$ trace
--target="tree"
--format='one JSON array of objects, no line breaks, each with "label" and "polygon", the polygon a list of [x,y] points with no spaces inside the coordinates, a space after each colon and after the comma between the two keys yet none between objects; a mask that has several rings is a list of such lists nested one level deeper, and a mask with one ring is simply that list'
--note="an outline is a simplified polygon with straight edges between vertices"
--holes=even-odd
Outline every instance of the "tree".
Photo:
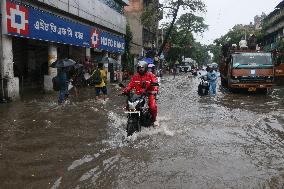
[{"label": "tree", "polygon": [[238,45],[240,40],[245,37],[248,38],[250,34],[255,34],[258,42],[260,42],[262,37],[263,36],[262,31],[257,31],[248,27],[241,25],[235,25],[228,33],[223,36],[222,36],[219,38],[214,40],[213,44],[209,45],[209,48],[212,53],[213,53],[214,57],[213,56],[213,61],[217,63],[221,63],[222,59],[222,55],[221,48],[223,45],[228,44],[230,47],[232,44],[236,44]]},{"label": "tree", "polygon": [[125,44],[125,51],[122,57],[122,65],[124,70],[133,71],[133,57],[130,53],[131,46],[130,45],[133,38],[133,35],[131,31],[129,23],[127,23],[126,27]]},{"label": "tree", "polygon": [[[194,59],[201,64],[202,63],[204,63],[205,59],[209,57],[206,47],[207,46],[203,46],[199,43],[195,42],[195,40],[192,33],[202,33],[208,26],[204,23],[204,19],[203,17],[195,16],[195,15],[191,13],[187,13],[182,15],[181,16],[177,21],[175,25],[173,26],[171,34],[168,41],[170,41],[172,45],[172,47],[169,52],[168,54],[168,58],[166,59],[173,61],[177,59],[181,59],[182,56],[189,57]],[[200,55],[199,52],[203,52]]]},{"label": "tree", "polygon": [[210,57],[208,53],[208,47],[205,45],[200,44],[202,43],[196,42],[195,42],[192,47],[190,51],[191,55],[190,56],[191,58],[197,61],[198,65],[205,65],[209,63],[210,59]]},{"label": "tree", "polygon": [[[168,29],[167,29],[165,37],[163,42],[159,49],[158,54],[159,55],[161,54],[170,36],[175,23],[178,18],[177,18],[179,10],[181,9],[189,11],[189,13],[193,14],[193,12],[199,11],[204,12],[205,10],[205,4],[200,0],[169,0],[163,8],[168,10],[166,16],[166,18],[170,20],[168,25],[169,25]],[[187,18],[187,16],[184,17]]]},{"label": "tree", "polygon": [[159,3],[154,0],[153,1],[148,3],[146,7],[144,7],[144,11],[142,13],[140,18],[141,20],[141,22],[145,28],[146,28],[150,31],[154,32],[155,33],[157,31],[158,27],[158,21],[161,16],[161,11],[159,9],[158,4]]},{"label": "tree", "polygon": [[222,56],[221,45],[211,44],[207,46],[208,51],[210,51],[213,55],[213,60],[211,61],[218,63],[218,64],[221,63],[222,59]]},{"label": "tree", "polygon": [[126,28],[125,43],[125,52],[130,52],[130,48],[131,48],[130,44],[133,38],[133,35],[131,31],[129,23],[127,23]]},{"label": "tree", "polygon": [[177,25],[179,29],[187,33],[203,33],[208,27],[209,26],[204,23],[204,18],[199,16],[197,16],[191,13],[186,13],[182,15],[181,16],[177,21],[176,24]]}]

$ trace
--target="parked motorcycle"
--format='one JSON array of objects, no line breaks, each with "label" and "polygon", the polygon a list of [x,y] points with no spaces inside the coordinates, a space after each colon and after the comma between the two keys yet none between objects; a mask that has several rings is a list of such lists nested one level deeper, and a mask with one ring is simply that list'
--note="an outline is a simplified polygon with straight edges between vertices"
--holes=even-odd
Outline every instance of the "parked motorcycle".
[{"label": "parked motorcycle", "polygon": [[[202,96],[207,95],[208,95],[209,91],[209,83],[206,75],[202,75],[204,76],[200,76],[201,81],[200,82],[198,86],[198,95]],[[200,75],[202,74],[200,73],[199,73]]]},{"label": "parked motorcycle", "polygon": [[[127,114],[127,118],[128,118],[126,130],[127,132],[127,136],[131,136],[134,132],[140,132],[142,126],[145,127],[149,127],[153,125],[152,116],[148,104],[148,95],[150,94],[144,93],[140,95],[136,94],[135,95],[135,91],[130,91],[129,93],[125,94],[128,98],[127,99],[127,105],[124,112]],[[159,84],[157,83],[151,83],[151,86],[159,86]],[[119,86],[123,88],[125,88],[125,86],[124,85],[120,83]]]}]

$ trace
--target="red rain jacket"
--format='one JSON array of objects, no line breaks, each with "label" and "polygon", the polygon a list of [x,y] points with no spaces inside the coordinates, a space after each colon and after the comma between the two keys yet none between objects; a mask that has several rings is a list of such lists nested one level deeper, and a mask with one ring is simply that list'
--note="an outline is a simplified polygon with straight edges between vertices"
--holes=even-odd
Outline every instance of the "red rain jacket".
[{"label": "red rain jacket", "polygon": [[[155,75],[154,74],[150,72],[146,72],[142,77],[139,73],[137,73],[132,77],[130,82],[127,87],[122,91],[124,92],[128,92],[133,89],[137,90],[136,91],[136,94],[142,94],[142,93],[147,91],[149,92],[154,91],[158,92],[158,87],[156,86],[150,86],[151,82],[153,82],[157,83],[157,79]],[[144,89],[142,88],[143,82],[145,82],[146,88]]]}]

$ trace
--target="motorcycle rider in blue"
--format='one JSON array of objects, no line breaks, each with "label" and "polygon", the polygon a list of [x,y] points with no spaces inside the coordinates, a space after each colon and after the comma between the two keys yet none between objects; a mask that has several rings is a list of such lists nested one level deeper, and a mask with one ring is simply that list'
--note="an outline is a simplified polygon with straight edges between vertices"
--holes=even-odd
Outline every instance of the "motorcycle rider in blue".
[{"label": "motorcycle rider in blue", "polygon": [[209,93],[212,95],[216,95],[216,91],[217,79],[217,74],[215,70],[214,71],[213,67],[209,67],[209,72],[208,70],[207,76],[209,83]]}]

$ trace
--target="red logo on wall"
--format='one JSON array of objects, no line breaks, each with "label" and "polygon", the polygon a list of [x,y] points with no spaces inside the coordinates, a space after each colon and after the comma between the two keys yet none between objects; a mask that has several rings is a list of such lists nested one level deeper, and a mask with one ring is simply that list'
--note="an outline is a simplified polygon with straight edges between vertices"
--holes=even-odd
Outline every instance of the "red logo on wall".
[{"label": "red logo on wall", "polygon": [[91,32],[91,36],[90,34],[91,38],[91,47],[95,48],[99,48],[99,43],[100,39],[99,41],[99,35],[100,33],[95,29],[94,28]]},{"label": "red logo on wall", "polygon": [[15,33],[23,35],[27,35],[29,34],[28,19],[28,9],[22,6],[7,1],[6,3],[7,25],[7,29],[8,33]]}]

